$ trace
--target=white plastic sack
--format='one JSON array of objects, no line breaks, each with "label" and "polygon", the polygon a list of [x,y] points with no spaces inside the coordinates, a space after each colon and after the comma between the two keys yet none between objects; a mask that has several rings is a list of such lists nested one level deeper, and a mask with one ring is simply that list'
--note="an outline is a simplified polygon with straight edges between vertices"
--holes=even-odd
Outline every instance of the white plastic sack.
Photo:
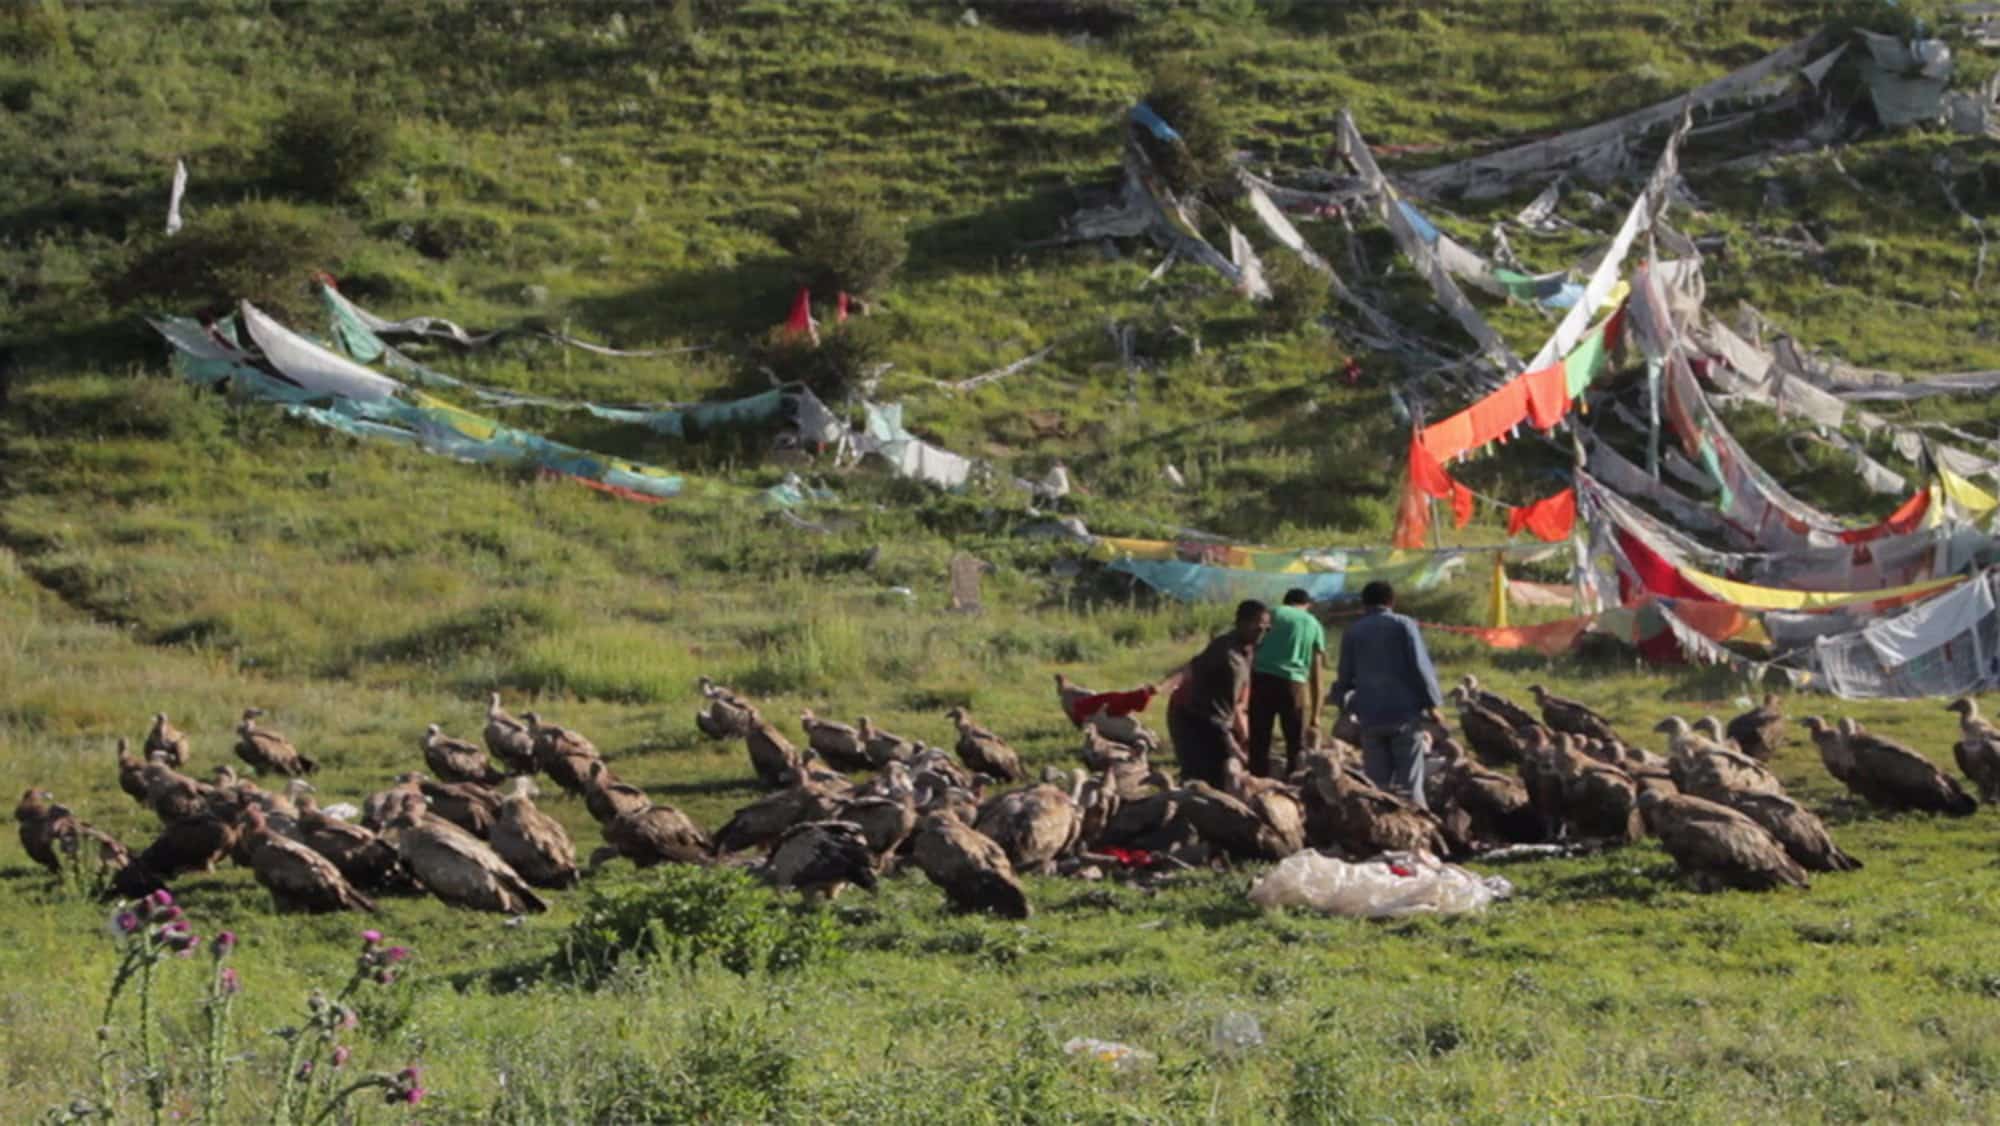
[{"label": "white plastic sack", "polygon": [[1426,853],[1390,852],[1364,862],[1349,863],[1308,849],[1288,857],[1255,884],[1248,895],[1252,903],[1265,910],[1302,906],[1327,914],[1367,918],[1395,918],[1419,914],[1456,914],[1483,911],[1491,902],[1512,895],[1512,885],[1500,876],[1483,878]]}]

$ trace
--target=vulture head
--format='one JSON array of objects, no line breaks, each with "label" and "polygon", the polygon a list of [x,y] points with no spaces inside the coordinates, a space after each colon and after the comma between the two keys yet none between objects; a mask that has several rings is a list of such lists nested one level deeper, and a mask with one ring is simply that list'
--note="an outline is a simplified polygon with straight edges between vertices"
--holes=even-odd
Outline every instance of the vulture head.
[{"label": "vulture head", "polygon": [[1667,735],[1671,738],[1683,738],[1690,734],[1691,729],[1686,720],[1679,716],[1670,716],[1661,721],[1652,728],[1653,732]]},{"label": "vulture head", "polygon": [[538,713],[530,711],[522,713],[521,719],[531,731],[537,730],[541,725],[541,721]]},{"label": "vulture head", "polygon": [[958,727],[963,728],[968,725],[970,718],[970,713],[963,707],[954,706],[945,713],[946,718],[952,720]]},{"label": "vulture head", "polygon": [[1825,720],[1819,715],[1803,717],[1801,722],[1808,732],[1816,738],[1829,734],[1831,730]]},{"label": "vulture head", "polygon": [[501,710],[501,695],[498,691],[489,693],[489,712]]},{"label": "vulture head", "polygon": [[1762,707],[1774,712],[1781,710],[1781,699],[1778,694],[1767,692],[1762,699]]},{"label": "vulture head", "polygon": [[285,798],[296,803],[305,795],[316,793],[316,787],[308,781],[302,778],[293,778],[287,782],[283,792]]},{"label": "vulture head", "polygon": [[167,714],[163,712],[155,712],[152,718],[152,721],[156,727],[163,726],[167,723]]},{"label": "vulture head", "polygon": [[1963,719],[1978,719],[1978,708],[1976,702],[1969,697],[1959,697],[1950,703],[1945,710],[1959,714]]},{"label": "vulture head", "polygon": [[396,776],[395,782],[398,786],[407,787],[419,786],[429,778],[421,772],[407,771]]},{"label": "vulture head", "polygon": [[1724,738],[1723,727],[1720,721],[1716,716],[1704,716],[1697,720],[1693,726],[1694,730],[1717,742],[1721,742]]},{"label": "vulture head", "polygon": [[817,717],[811,708],[801,708],[800,715],[801,722],[808,725],[816,721]]},{"label": "vulture head", "polygon": [[16,808],[15,819],[23,822],[38,819],[44,815],[53,797],[48,791],[30,788],[25,791]]},{"label": "vulture head", "polygon": [[[232,767],[226,764],[216,766],[213,772],[214,784],[220,788],[227,788],[236,786],[240,780]],[[165,755],[161,752],[155,752],[155,757],[163,759]]]},{"label": "vulture head", "polygon": [[427,724],[426,732],[426,740],[435,739],[442,734],[441,728],[439,724],[434,722]]},{"label": "vulture head", "polygon": [[1862,733],[1863,729],[1859,722],[1851,717],[1842,717],[1838,722],[1837,730],[1843,738],[1850,738]]},{"label": "vulture head", "polygon": [[1545,688],[1539,684],[1529,686],[1529,691],[1536,700],[1538,704],[1543,703],[1548,694]]},{"label": "vulture head", "polygon": [[506,797],[532,800],[539,795],[539,791],[532,778],[526,775],[519,775],[512,779],[506,791]]},{"label": "vulture head", "polygon": [[1452,688],[1448,694],[1448,699],[1453,703],[1462,707],[1468,703],[1471,693],[1469,688],[1463,683]]},{"label": "vulture head", "polygon": [[399,803],[395,806],[385,828],[396,829],[411,829],[419,826],[427,812],[428,801],[420,796],[413,796],[410,800]]},{"label": "vulture head", "polygon": [[1460,682],[1459,687],[1469,693],[1479,690],[1479,683],[1475,675],[1467,673],[1462,676]]}]

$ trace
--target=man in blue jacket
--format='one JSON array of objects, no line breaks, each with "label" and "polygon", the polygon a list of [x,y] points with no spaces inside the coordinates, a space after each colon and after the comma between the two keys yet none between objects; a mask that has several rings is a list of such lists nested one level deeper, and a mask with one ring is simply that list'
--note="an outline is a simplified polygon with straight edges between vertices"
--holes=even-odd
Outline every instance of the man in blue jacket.
[{"label": "man in blue jacket", "polygon": [[1331,700],[1342,701],[1360,730],[1364,772],[1375,785],[1399,794],[1424,809],[1424,765],[1430,737],[1423,727],[1427,719],[1436,723],[1443,700],[1430,657],[1414,620],[1393,612],[1394,590],[1388,582],[1374,581],[1363,588],[1364,615],[1342,633],[1337,679],[1331,690]]}]

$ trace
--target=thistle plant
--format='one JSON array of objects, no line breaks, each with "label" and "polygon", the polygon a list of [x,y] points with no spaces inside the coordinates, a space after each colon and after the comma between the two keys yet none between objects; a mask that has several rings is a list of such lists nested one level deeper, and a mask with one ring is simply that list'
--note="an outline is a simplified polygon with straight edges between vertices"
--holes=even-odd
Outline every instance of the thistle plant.
[{"label": "thistle plant", "polygon": [[351,1097],[370,1089],[385,1091],[385,1101],[415,1105],[427,1094],[420,1084],[420,1069],[413,1065],[397,1073],[370,1072],[359,1075],[336,1087],[352,1055],[350,1046],[340,1043],[342,1035],[359,1027],[359,1016],[349,1002],[364,985],[388,986],[398,978],[400,965],[411,955],[403,946],[384,946],[382,933],[371,929],[361,933],[362,945],[349,978],[331,999],[317,989],[308,996],[306,1021],[300,1026],[279,1032],[290,1042],[273,1119],[276,1126],[312,1125],[329,1120]]},{"label": "thistle plant", "polygon": [[108,1119],[115,1101],[111,1068],[120,1053],[113,1043],[113,1019],[119,999],[136,982],[137,1026],[141,1065],[140,1075],[151,1123],[162,1122],[168,1087],[167,1071],[158,1051],[154,991],[155,966],[169,957],[190,958],[201,943],[168,891],[162,889],[138,901],[121,905],[112,915],[108,926],[122,947],[122,958],[105,1003],[97,1034],[99,1046],[99,1101],[95,1111]]}]

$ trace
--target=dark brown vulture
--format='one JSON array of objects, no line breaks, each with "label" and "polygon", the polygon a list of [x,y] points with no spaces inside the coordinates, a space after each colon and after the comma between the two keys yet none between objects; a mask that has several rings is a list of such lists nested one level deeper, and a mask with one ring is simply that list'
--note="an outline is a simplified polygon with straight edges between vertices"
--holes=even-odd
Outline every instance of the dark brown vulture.
[{"label": "dark brown vulture", "polygon": [[651,804],[651,799],[640,789],[622,781],[601,760],[590,762],[582,794],[588,813],[601,824],[607,822],[625,813],[640,809]]},{"label": "dark brown vulture", "polygon": [[291,742],[278,732],[258,729],[256,718],[264,714],[263,708],[245,708],[237,730],[238,739],[234,749],[236,756],[260,774],[279,773],[294,777],[311,774],[317,769],[316,761],[298,751]]},{"label": "dark brown vulture", "polygon": [[1460,728],[1474,753],[1488,765],[1512,765],[1519,762],[1524,744],[1523,733],[1498,713],[1480,705],[1462,685],[1453,692],[1459,706]]},{"label": "dark brown vulture", "polygon": [[1721,802],[1752,820],[1770,834],[1802,868],[1818,872],[1858,870],[1863,864],[1846,854],[1835,844],[1822,821],[1788,796],[1751,792],[1731,792]]},{"label": "dark brown vulture", "polygon": [[187,736],[169,722],[166,713],[154,713],[151,725],[141,750],[141,755],[148,759],[156,753],[163,755],[167,764],[177,769],[183,768],[188,763],[190,756],[190,742]]},{"label": "dark brown vulture", "polygon": [[958,732],[957,752],[960,758],[973,772],[1006,782],[1019,782],[1027,777],[1018,754],[1003,740],[991,731],[976,724],[965,708],[953,708],[946,714],[954,723]]},{"label": "dark brown vulture", "polygon": [[417,773],[414,777],[430,812],[448,821],[478,838],[487,839],[499,812],[499,796],[485,787],[469,783],[442,783]]},{"label": "dark brown vulture", "polygon": [[366,892],[403,891],[414,890],[416,884],[403,867],[394,845],[371,830],[335,818],[320,809],[313,797],[303,796],[298,801],[297,839],[332,862],[352,885]]},{"label": "dark brown vulture", "polygon": [[512,716],[502,707],[500,693],[490,693],[486,724],[482,732],[484,741],[490,753],[503,764],[510,773],[518,775],[532,774],[537,769],[534,754],[534,734],[529,724]]},{"label": "dark brown vulture", "polygon": [[886,869],[890,859],[914,830],[917,823],[917,814],[912,796],[905,792],[899,795],[871,795],[848,798],[838,804],[834,811],[835,819],[856,824],[861,830],[871,852],[875,857],[878,870]]},{"label": "dark brown vulture", "polygon": [[1506,844],[1541,841],[1544,828],[1531,803],[1526,786],[1520,779],[1491,769],[1462,755],[1455,744],[1447,744],[1445,768],[1426,790],[1435,795],[1447,836],[1465,845],[1467,850],[1475,852]]},{"label": "dark brown vulture", "polygon": [[701,676],[697,682],[705,703],[696,716],[697,729],[710,738],[721,739],[743,734],[748,730],[753,709],[748,700],[729,689],[719,685],[707,676]]},{"label": "dark brown vulture", "polygon": [[438,723],[430,723],[419,744],[426,763],[432,774],[443,781],[453,783],[470,783],[488,787],[497,786],[507,776],[492,765],[486,753],[478,745],[444,735]]},{"label": "dark brown vulture", "polygon": [[1081,811],[1072,793],[1046,782],[1006,793],[988,803],[979,815],[973,828],[1001,845],[1016,873],[1047,874],[1054,871],[1055,861],[1076,846],[1082,827]]},{"label": "dark brown vulture", "polygon": [[537,714],[530,712],[523,716],[534,736],[533,753],[536,767],[566,793],[577,794],[582,792],[590,764],[603,758],[592,743],[579,733],[553,724],[543,724]]},{"label": "dark brown vulture", "polygon": [[[143,804],[146,798],[147,788],[144,771],[147,762],[130,755],[128,739],[119,736],[115,744],[117,759],[117,776],[120,789],[135,800]],[[172,768],[163,753],[158,761]]]},{"label": "dark brown vulture", "polygon": [[1916,751],[1867,732],[1851,719],[1843,719],[1830,740],[1836,744],[1830,759],[1828,744],[1816,730],[1814,737],[1836,778],[1842,771],[1833,769],[1835,760],[1843,761],[1847,776],[1841,779],[1850,791],[1877,808],[1892,811],[1918,811],[1967,817],[1976,811],[1978,803],[1951,778]]},{"label": "dark brown vulture", "polygon": [[850,725],[820,719],[809,709],[801,709],[801,724],[813,752],[836,770],[862,772],[874,769],[874,764],[857,729]]},{"label": "dark brown vulture", "polygon": [[869,760],[875,769],[885,769],[892,763],[907,764],[916,754],[917,744],[913,741],[875,727],[869,717],[864,715],[857,718],[856,729]]},{"label": "dark brown vulture", "polygon": [[2000,730],[1981,718],[1976,702],[1968,697],[1961,697],[1950,704],[1947,709],[1960,715],[1961,737],[1954,745],[1954,758],[1961,771],[1977,791],[1981,800],[1990,803],[2000,800]]},{"label": "dark brown vulture", "polygon": [[75,817],[69,809],[53,801],[53,796],[47,791],[30,789],[25,791],[15,811],[21,843],[30,858],[53,873],[60,874],[63,854],[75,855],[84,842],[89,842],[99,866],[116,871],[126,869],[130,863],[129,851],[114,838]]},{"label": "dark brown vulture", "polygon": [[783,786],[791,775],[803,769],[804,758],[788,739],[755,708],[750,708],[743,733],[751,766],[760,783],[770,790]]},{"label": "dark brown vulture", "polygon": [[499,815],[491,832],[490,843],[495,853],[533,886],[545,888],[572,887],[579,879],[572,842],[559,822],[538,810],[533,803],[535,788],[531,778],[514,778],[507,795],[501,800]]},{"label": "dark brown vulture", "polygon": [[1462,677],[1459,687],[1471,702],[1495,714],[1517,731],[1540,724],[1540,720],[1525,708],[1505,697],[1484,689],[1473,675],[1467,674]]},{"label": "dark brown vulture", "polygon": [[375,904],[351,885],[332,861],[306,845],[273,832],[260,808],[253,806],[246,809],[240,852],[246,859],[258,883],[268,890],[279,910],[319,913],[349,910],[374,912]]},{"label": "dark brown vulture", "polygon": [[546,911],[548,905],[519,874],[503,861],[487,844],[448,821],[427,815],[422,797],[399,807],[388,831],[405,868],[432,894],[453,907],[513,915]]},{"label": "dark brown vulture", "polygon": [[801,773],[795,773],[789,786],[766,795],[738,809],[714,836],[713,846],[718,856],[749,849],[767,847],[793,825],[808,821],[830,820],[834,818],[837,799],[827,789]]},{"label": "dark brown vulture", "polygon": [[1782,795],[1784,791],[1781,781],[1753,757],[1693,731],[1682,717],[1670,716],[1655,726],[1654,731],[1668,735],[1670,752],[1669,769],[1672,779],[1681,792],[1713,801],[1723,801],[1728,793],[1764,793]]},{"label": "dark brown vulture", "polygon": [[1619,742],[1618,736],[1607,718],[1582,703],[1552,694],[1539,684],[1530,688],[1547,726],[1555,732],[1597,739],[1612,743]]},{"label": "dark brown vulture", "polygon": [[778,842],[764,870],[778,887],[800,890],[808,899],[832,899],[850,883],[873,892],[877,885],[876,860],[862,827],[850,821],[809,821],[789,828]]},{"label": "dark brown vulture", "polygon": [[1683,873],[1698,890],[1709,891],[1728,888],[1761,891],[1787,886],[1802,888],[1809,887],[1808,875],[1777,840],[1747,816],[1724,805],[1688,795],[1664,796],[1648,793],[1643,800],[1644,820]]},{"label": "dark brown vulture", "polygon": [[1304,793],[1307,843],[1318,848],[1337,848],[1352,859],[1363,859],[1391,851],[1424,851],[1441,857],[1451,851],[1435,816],[1399,796],[1375,787],[1358,770],[1337,766],[1331,758],[1312,759],[1312,774]]},{"label": "dark brown vulture", "polygon": [[1576,834],[1584,838],[1613,844],[1637,841],[1643,835],[1644,827],[1638,808],[1639,787],[1634,779],[1622,768],[1590,758],[1574,748],[1571,735],[1558,735],[1554,761],[1560,782],[1562,807],[1565,821]]},{"label": "dark brown vulture", "polygon": [[1731,719],[1726,728],[1727,737],[1734,740],[1742,752],[1760,760],[1769,759],[1785,740],[1785,723],[1780,696],[1766,693],[1760,706]]},{"label": "dark brown vulture", "polygon": [[912,859],[934,884],[943,889],[954,908],[960,911],[985,911],[1007,918],[1021,919],[1031,916],[1030,905],[1003,848],[947,811],[925,815],[913,840]]},{"label": "dark brown vulture", "polygon": [[706,833],[681,811],[669,805],[654,804],[643,809],[627,812],[603,825],[602,832],[607,844],[592,854],[591,865],[593,869],[615,856],[627,858],[637,867],[646,868],[663,863],[712,864],[713,845]]}]

